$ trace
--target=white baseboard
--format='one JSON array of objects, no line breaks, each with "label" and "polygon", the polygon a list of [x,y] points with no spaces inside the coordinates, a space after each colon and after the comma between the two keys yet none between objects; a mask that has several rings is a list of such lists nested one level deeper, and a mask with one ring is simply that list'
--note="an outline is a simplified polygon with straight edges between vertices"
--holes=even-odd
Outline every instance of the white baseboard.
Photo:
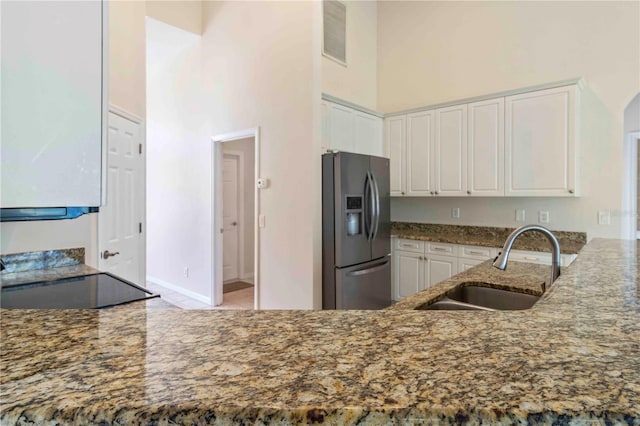
[{"label": "white baseboard", "polygon": [[147,275],[146,280],[154,284],[168,289],[174,291],[183,295],[207,304],[209,305],[213,304],[211,298],[202,295],[173,284],[167,282],[151,276]]}]

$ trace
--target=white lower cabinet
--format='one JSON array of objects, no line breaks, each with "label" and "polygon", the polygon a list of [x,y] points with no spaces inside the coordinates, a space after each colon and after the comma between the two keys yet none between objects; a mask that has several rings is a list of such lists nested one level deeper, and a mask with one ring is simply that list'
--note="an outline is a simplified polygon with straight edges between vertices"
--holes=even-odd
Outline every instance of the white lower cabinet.
[{"label": "white lower cabinet", "polygon": [[[392,298],[397,301],[421,291],[479,264],[496,257],[501,249],[497,248],[429,242],[393,237],[392,242],[392,254],[393,258],[392,271]],[[519,250],[511,250],[509,257],[509,261],[532,263],[547,265],[551,265],[551,253]],[[576,258],[577,254],[561,254],[561,267],[566,267]]]},{"label": "white lower cabinet", "polygon": [[458,272],[457,246],[453,244],[433,243],[399,238],[394,240],[393,246],[393,273],[392,277],[393,299],[400,300],[416,293],[449,278]]}]

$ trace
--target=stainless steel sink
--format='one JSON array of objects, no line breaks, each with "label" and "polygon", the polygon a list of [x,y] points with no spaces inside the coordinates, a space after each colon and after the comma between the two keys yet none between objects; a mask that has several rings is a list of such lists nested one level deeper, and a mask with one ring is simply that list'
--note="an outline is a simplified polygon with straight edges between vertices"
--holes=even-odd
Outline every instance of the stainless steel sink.
[{"label": "stainless steel sink", "polygon": [[416,308],[418,310],[483,310],[487,311],[500,310],[523,310],[531,308],[539,299],[539,296],[475,285],[464,285],[464,283],[450,292],[443,298],[429,305],[422,305]]}]

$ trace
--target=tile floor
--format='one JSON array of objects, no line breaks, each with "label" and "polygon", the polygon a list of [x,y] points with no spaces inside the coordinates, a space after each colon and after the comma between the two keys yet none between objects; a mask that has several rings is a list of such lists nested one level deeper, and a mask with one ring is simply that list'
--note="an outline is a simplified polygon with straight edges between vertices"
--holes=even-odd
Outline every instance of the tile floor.
[{"label": "tile floor", "polygon": [[223,294],[223,303],[218,306],[211,306],[169,289],[147,282],[146,288],[155,293],[159,293],[162,299],[167,302],[177,306],[183,309],[208,309],[231,310],[250,310],[254,308],[254,288],[252,287]]}]

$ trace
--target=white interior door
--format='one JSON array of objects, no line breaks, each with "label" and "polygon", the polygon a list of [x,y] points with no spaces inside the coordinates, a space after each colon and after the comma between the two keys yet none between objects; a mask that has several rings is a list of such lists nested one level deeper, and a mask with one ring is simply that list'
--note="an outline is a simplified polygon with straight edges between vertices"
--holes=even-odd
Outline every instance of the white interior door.
[{"label": "white interior door", "polygon": [[238,222],[238,158],[234,156],[224,155],[223,164],[223,269],[223,281],[233,280],[239,278],[239,252],[238,247],[239,243]]},{"label": "white interior door", "polygon": [[143,190],[144,168],[144,159],[142,153],[143,132],[141,119],[126,118],[121,114],[110,112],[108,118],[107,155],[107,202],[101,209],[98,217],[99,225],[99,269],[113,274],[140,285],[145,285],[144,272],[144,241],[142,231],[142,221],[145,200]]}]

